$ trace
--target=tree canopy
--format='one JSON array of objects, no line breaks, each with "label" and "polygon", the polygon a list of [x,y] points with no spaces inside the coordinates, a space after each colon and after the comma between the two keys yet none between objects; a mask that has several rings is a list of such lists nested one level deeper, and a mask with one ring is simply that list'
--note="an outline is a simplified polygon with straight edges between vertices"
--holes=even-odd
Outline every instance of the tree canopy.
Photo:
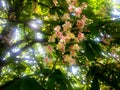
[{"label": "tree canopy", "polygon": [[[120,35],[120,24],[118,11],[120,6],[118,2],[114,2],[111,0],[57,0],[1,0],[0,3],[0,90],[62,90],[120,90]],[[114,11],[118,12],[115,15]]]}]

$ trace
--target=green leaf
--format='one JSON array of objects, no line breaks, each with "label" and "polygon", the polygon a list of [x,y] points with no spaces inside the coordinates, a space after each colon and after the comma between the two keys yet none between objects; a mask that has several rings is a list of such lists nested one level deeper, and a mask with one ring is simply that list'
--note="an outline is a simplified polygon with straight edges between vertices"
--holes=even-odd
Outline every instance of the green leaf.
[{"label": "green leaf", "polygon": [[47,89],[50,90],[54,90],[55,86],[55,79],[52,74],[51,78],[50,76],[47,82]]},{"label": "green leaf", "polygon": [[85,54],[89,60],[96,60],[96,57],[100,57],[101,55],[101,49],[99,45],[94,41],[89,39],[90,40],[87,40],[83,43],[85,43]]},{"label": "green leaf", "polygon": [[86,8],[88,9],[83,10],[83,12],[87,17],[88,18],[90,19],[95,18],[95,15],[91,7]]},{"label": "green leaf", "polygon": [[61,8],[59,8],[63,10],[61,11],[66,11],[68,7],[68,6],[65,0],[58,0],[59,3]]},{"label": "green leaf", "polygon": [[51,15],[55,15],[56,8],[55,10],[55,8],[51,8],[49,12],[50,12]]},{"label": "green leaf", "polygon": [[15,82],[3,90],[17,90],[15,89],[20,90],[44,90],[36,80],[32,78],[26,77],[24,77],[20,79],[15,81]]},{"label": "green leaf", "polygon": [[88,25],[88,29],[90,30],[91,34],[97,36],[99,33],[98,29],[96,29],[95,23],[90,23],[92,24]]},{"label": "green leaf", "polygon": [[42,72],[45,77],[49,75],[51,72],[51,70],[49,69],[44,69]]},{"label": "green leaf", "polygon": [[62,73],[59,69],[56,69],[53,74],[56,79],[61,80],[59,79],[63,80],[64,79],[64,75]]},{"label": "green leaf", "polygon": [[92,86],[91,84],[91,89],[89,90],[100,90],[98,79],[98,77],[96,75],[93,79]]}]

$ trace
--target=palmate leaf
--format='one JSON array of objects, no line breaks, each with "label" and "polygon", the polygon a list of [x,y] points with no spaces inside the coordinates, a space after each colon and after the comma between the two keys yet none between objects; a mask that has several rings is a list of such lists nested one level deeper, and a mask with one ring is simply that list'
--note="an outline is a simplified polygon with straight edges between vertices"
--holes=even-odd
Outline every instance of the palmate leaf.
[{"label": "palmate leaf", "polygon": [[91,34],[96,36],[100,34],[99,33],[98,29],[96,29],[96,27],[94,23],[92,23],[88,25],[88,29],[90,30]]},{"label": "palmate leaf", "polygon": [[9,86],[4,89],[5,90],[44,90],[36,80],[32,78],[26,77],[24,77],[22,78],[18,80],[17,80]]},{"label": "palmate leaf", "polygon": [[54,73],[53,72],[53,76],[55,80],[56,84],[56,88],[60,90],[67,90],[66,82],[63,80],[67,79],[65,77],[60,70],[56,69]]},{"label": "palmate leaf", "polygon": [[47,84],[47,89],[52,90],[56,89],[55,88],[55,78],[52,76],[48,79]]},{"label": "palmate leaf", "polygon": [[[87,18],[92,19],[96,17],[91,7],[88,6],[87,9],[86,8],[83,12],[86,16]],[[83,1],[84,3],[84,0]]]},{"label": "palmate leaf", "polygon": [[52,73],[47,82],[47,90],[55,90],[56,87],[56,90],[73,90],[69,82],[65,76],[59,69],[54,69],[56,70]]},{"label": "palmate leaf", "polygon": [[97,57],[101,57],[102,56],[101,54],[101,50],[100,46],[94,41],[89,39],[84,42],[85,46],[85,55],[86,55],[88,59],[94,61],[92,60],[96,60]]}]

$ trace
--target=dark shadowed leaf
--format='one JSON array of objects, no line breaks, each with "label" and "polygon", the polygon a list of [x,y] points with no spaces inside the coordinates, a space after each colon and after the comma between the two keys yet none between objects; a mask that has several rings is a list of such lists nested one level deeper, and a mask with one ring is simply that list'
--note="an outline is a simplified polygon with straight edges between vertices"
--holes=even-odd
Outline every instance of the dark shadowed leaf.
[{"label": "dark shadowed leaf", "polygon": [[94,41],[89,39],[84,42],[85,44],[85,53],[88,59],[91,60],[96,60],[96,57],[100,57],[101,55],[101,50],[100,46]]},{"label": "dark shadowed leaf", "polygon": [[24,77],[16,81],[12,84],[3,90],[44,90],[36,80],[32,78],[26,77]]},{"label": "dark shadowed leaf", "polygon": [[100,90],[99,84],[97,76],[96,75],[93,79],[92,86],[91,84],[91,89],[89,90]]}]

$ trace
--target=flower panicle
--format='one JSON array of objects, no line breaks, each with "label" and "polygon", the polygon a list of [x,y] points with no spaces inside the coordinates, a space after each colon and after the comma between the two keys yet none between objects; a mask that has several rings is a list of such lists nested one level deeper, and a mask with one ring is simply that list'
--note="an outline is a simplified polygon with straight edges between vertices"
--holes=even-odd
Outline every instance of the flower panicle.
[{"label": "flower panicle", "polygon": [[[81,47],[81,45],[79,43],[83,41],[85,38],[85,37],[84,33],[81,32],[81,28],[83,30],[86,24],[87,19],[85,15],[82,15],[82,13],[83,9],[87,7],[87,4],[86,3],[82,3],[81,6],[75,5],[77,4],[77,0],[66,0],[66,1],[68,5],[68,12],[63,14],[63,16],[59,19],[61,23],[62,20],[62,23],[57,25],[53,28],[53,33],[50,37],[49,35],[48,43],[55,43],[51,45],[54,45],[52,46],[50,45],[49,44],[46,51],[49,53],[53,53],[55,51],[60,52],[58,53],[62,53],[59,55],[62,55],[62,59],[61,56],[56,57],[64,60],[62,61],[65,62],[69,63],[69,65],[73,65],[76,64],[76,60],[78,57],[78,52],[80,51]],[[46,58],[44,61],[45,61],[47,65],[49,63],[49,59]],[[56,5],[59,3],[55,2],[58,0],[54,0],[54,4]],[[75,15],[76,16],[71,16],[71,13],[74,13]],[[75,32],[73,28],[76,28],[76,30]],[[53,49],[53,46],[55,47]],[[77,18],[74,18],[75,17]]]}]

